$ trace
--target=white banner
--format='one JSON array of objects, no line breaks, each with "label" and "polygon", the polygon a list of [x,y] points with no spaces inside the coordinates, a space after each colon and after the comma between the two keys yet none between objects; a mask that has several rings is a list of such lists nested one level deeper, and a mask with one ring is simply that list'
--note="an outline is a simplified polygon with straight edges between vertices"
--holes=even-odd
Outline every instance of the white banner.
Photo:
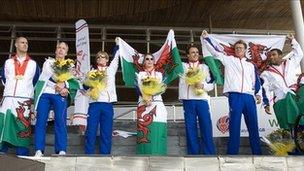
[{"label": "white banner", "polygon": [[[76,52],[77,56],[76,71],[76,77],[78,77],[80,81],[84,80],[86,74],[90,69],[90,48],[89,35],[89,31],[88,26],[85,20],[81,19],[76,22],[75,26],[76,30]],[[79,90],[76,95],[75,100],[75,104],[73,120],[73,124],[76,125],[86,125],[86,116],[88,109],[89,102],[89,98],[81,93],[81,90]]]},{"label": "white banner", "polygon": [[[242,40],[247,44],[246,55],[247,58],[251,60],[251,61],[260,71],[264,69],[266,66],[264,62],[267,58],[266,53],[270,50],[275,48],[278,49],[282,50],[285,42],[286,36],[278,35],[245,35],[229,34],[225,35],[221,34],[211,34],[203,42],[203,37],[201,37],[202,48],[203,54],[204,57],[208,57],[212,56],[210,52],[208,50],[206,46],[206,41],[217,51],[221,52],[224,54],[228,56],[235,56],[234,51],[234,45],[236,41]],[[213,68],[209,69],[213,70]]]},{"label": "white banner", "polygon": [[77,56],[76,71],[76,76],[79,77],[84,77],[86,73],[90,70],[90,50],[89,33],[88,26],[85,20],[81,19],[82,20],[78,20],[75,25],[76,31],[76,52]]},{"label": "white banner", "polygon": [[[211,109],[213,132],[213,136],[216,137],[228,137],[229,135],[229,111],[228,98],[221,96],[223,97],[213,97],[210,102],[211,104]],[[268,115],[264,110],[263,106],[260,104],[261,105],[257,105],[257,110],[258,120],[259,130],[260,136],[265,136],[269,134],[273,131],[279,129],[279,126],[274,113],[272,109],[271,108],[272,115]],[[243,115],[242,114],[241,128],[240,133],[241,131],[241,137],[248,137],[248,132],[244,119]]]},{"label": "white banner", "polygon": [[[234,43],[238,41],[238,40],[242,40],[246,42],[247,46],[246,53],[246,57],[253,60],[258,60],[260,59],[265,60],[266,57],[265,54],[268,50],[276,48],[282,50],[285,42],[286,36],[278,35],[249,35],[227,34],[210,34],[208,37],[210,42],[216,50],[224,53],[228,55],[233,55],[234,53]],[[203,53],[204,57],[207,56],[211,56],[209,51],[203,45]],[[201,39],[202,41],[202,36]]]}]

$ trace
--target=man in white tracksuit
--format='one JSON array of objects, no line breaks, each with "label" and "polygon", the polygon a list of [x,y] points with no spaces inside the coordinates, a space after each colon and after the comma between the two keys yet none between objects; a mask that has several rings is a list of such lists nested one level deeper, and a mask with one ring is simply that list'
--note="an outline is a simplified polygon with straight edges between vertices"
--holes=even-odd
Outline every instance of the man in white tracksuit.
[{"label": "man in white tracksuit", "polygon": [[[209,70],[208,66],[199,62],[199,52],[197,47],[193,45],[187,48],[187,55],[188,61],[187,63],[183,62],[183,67],[185,74],[189,68],[198,68],[202,71],[205,76],[204,80],[200,83],[196,85],[190,85],[186,83],[185,78],[181,77],[179,81],[179,98],[183,103],[185,123],[187,140],[187,152],[192,155],[196,154],[200,154],[215,155],[215,146],[213,141],[212,128],[212,123],[210,114],[209,103],[210,98],[207,93],[209,91],[213,89],[214,85],[210,77]],[[197,118],[198,118],[202,143],[202,148],[200,148],[200,141],[198,137]],[[199,95],[194,92],[196,88],[202,88],[205,92]]]},{"label": "man in white tracksuit", "polygon": [[[300,86],[297,81],[298,81],[297,71],[300,67],[300,63],[303,57],[303,52],[298,42],[294,39],[293,35],[288,35],[287,37],[291,43],[292,51],[282,59],[282,51],[279,49],[271,49],[268,53],[268,59],[270,64],[266,70],[261,73],[261,77],[264,81],[263,87],[265,88],[266,92],[274,92],[274,111],[276,115],[278,121],[281,128],[287,129],[291,129],[295,122],[297,116],[303,107],[303,105],[298,105],[295,96],[296,96],[296,92]],[[302,81],[300,84],[303,84],[304,82]]]},{"label": "man in white tracksuit", "polygon": [[31,118],[30,116],[31,110],[30,110],[34,95],[34,87],[38,80],[39,76],[40,70],[36,62],[30,58],[31,57],[27,54],[28,48],[28,40],[24,37],[20,37],[16,39],[15,48],[16,46],[16,54],[11,57],[12,58],[6,60],[4,65],[1,71],[1,80],[4,85],[3,100],[0,109],[0,151],[6,153],[9,147],[15,147],[17,155],[29,155],[29,147],[31,140]]},{"label": "man in white tracksuit", "polygon": [[228,94],[229,107],[230,111],[229,116],[229,138],[228,145],[227,154],[234,155],[239,154],[240,136],[240,129],[242,113],[244,116],[245,122],[248,128],[250,144],[253,155],[260,155],[261,151],[259,134],[257,113],[255,97],[255,90],[259,88],[259,84],[256,88],[256,75],[254,65],[250,62],[249,62],[245,56],[245,52],[247,45],[244,41],[240,40],[234,44],[235,56],[228,56],[220,52],[215,50],[214,46],[208,35],[206,31],[203,31],[202,36],[204,38],[204,42],[206,46],[213,56],[221,61],[225,68],[224,79],[224,88],[223,92]]}]

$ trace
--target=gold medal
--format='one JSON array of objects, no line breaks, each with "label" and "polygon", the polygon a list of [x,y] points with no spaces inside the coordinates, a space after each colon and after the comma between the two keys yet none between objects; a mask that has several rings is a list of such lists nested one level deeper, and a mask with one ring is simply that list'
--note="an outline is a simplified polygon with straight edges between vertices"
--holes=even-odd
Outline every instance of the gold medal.
[{"label": "gold medal", "polygon": [[16,74],[15,79],[20,80],[21,80],[25,77],[22,75],[17,75]]}]

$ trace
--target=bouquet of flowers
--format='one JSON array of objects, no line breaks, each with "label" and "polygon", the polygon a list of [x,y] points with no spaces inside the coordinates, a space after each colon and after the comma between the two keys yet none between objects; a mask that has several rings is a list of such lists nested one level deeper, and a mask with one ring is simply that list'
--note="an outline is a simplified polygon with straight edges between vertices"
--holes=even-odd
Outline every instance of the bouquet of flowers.
[{"label": "bouquet of flowers", "polygon": [[295,146],[291,133],[287,130],[283,129],[279,129],[264,137],[262,137],[261,140],[267,144],[270,148],[273,153],[278,156],[284,156],[288,155],[288,152],[290,152],[294,150]]},{"label": "bouquet of flowers", "polygon": [[93,70],[91,71],[89,71],[86,78],[84,82],[84,86],[85,85],[91,88],[89,90],[87,93],[92,99],[97,100],[99,97],[100,91],[103,91],[106,87],[106,73],[105,71]]},{"label": "bouquet of flowers", "polygon": [[193,87],[195,91],[195,94],[197,95],[201,95],[206,92],[201,88],[197,87],[198,84],[202,82],[205,78],[206,76],[201,69],[200,69],[196,67],[190,67],[186,73],[185,73],[183,77],[185,78],[186,83]]},{"label": "bouquet of flowers", "polygon": [[160,80],[156,78],[152,77],[146,77],[141,80],[142,84],[140,88],[142,95],[144,101],[147,102],[151,101],[152,97],[153,96],[164,93],[166,89],[166,84],[165,84]]},{"label": "bouquet of flowers", "polygon": [[53,77],[56,82],[63,82],[68,80],[72,78],[73,78],[73,76],[72,71],[71,71],[74,66],[74,61],[70,59],[56,59],[52,66],[52,67],[54,71],[54,75]]}]

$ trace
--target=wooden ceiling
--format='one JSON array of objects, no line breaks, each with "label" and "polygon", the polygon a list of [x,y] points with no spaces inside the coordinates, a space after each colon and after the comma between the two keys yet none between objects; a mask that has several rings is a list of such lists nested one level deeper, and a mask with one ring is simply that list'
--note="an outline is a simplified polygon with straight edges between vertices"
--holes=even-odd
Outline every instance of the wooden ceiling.
[{"label": "wooden ceiling", "polygon": [[[166,26],[174,27],[178,26],[183,27],[202,27],[225,28],[232,28],[274,30],[293,30],[293,24],[289,0],[0,0],[0,20],[6,22],[24,22],[73,23],[81,18],[86,19],[89,24],[133,25]],[[302,9],[304,3],[302,1]]]}]

